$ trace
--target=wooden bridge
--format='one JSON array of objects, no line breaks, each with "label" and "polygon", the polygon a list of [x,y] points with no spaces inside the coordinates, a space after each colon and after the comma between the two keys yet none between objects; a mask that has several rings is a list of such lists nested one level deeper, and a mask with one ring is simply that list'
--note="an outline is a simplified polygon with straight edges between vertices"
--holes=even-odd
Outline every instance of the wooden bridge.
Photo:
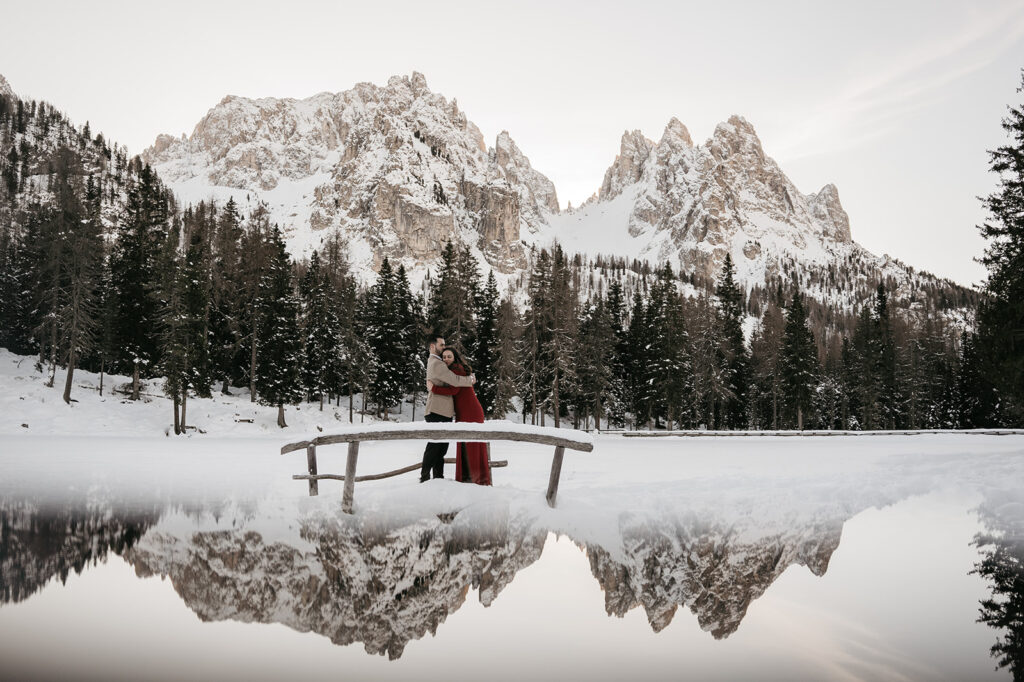
[{"label": "wooden bridge", "polygon": [[[360,442],[390,440],[460,441],[467,442],[511,441],[552,445],[555,449],[546,497],[549,506],[554,507],[565,448],[589,453],[593,448],[593,438],[587,433],[573,430],[517,424],[505,421],[493,421],[482,423],[433,423],[419,422],[395,424],[378,424],[352,428],[284,445],[280,454],[306,450],[308,474],[293,475],[294,480],[308,480],[310,497],[318,494],[318,481],[323,479],[344,480],[342,508],[345,513],[351,513],[354,493],[354,484],[360,481],[381,479],[420,470],[421,464],[416,464],[380,474],[355,476]],[[317,458],[317,447],[341,443],[348,443],[346,470],[344,475],[318,473]]]}]

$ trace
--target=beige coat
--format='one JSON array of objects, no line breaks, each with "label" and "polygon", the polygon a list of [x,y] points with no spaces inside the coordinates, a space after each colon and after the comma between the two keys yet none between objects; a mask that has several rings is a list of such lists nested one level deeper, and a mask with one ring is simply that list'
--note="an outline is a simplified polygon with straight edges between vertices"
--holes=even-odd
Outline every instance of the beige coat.
[{"label": "beige coat", "polygon": [[[445,363],[437,355],[430,355],[427,362],[426,379],[438,385],[448,386],[467,387],[474,385],[472,379],[467,376],[460,376],[451,371]],[[454,417],[454,402],[452,396],[435,394],[429,391],[425,409],[425,413],[432,413],[451,418]]]}]

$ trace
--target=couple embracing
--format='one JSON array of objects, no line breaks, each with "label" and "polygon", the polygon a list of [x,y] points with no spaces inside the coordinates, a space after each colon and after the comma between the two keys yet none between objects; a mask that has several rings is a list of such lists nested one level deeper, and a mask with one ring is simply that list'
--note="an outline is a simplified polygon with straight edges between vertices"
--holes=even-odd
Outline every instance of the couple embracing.
[{"label": "couple embracing", "polygon": [[[462,359],[454,348],[446,348],[444,338],[433,333],[428,339],[429,356],[426,369],[428,396],[425,411],[425,422],[484,422],[483,410],[473,388],[476,380],[471,368]],[[491,485],[488,445],[482,442],[466,443],[461,442],[457,444],[456,463],[456,480],[484,485]],[[438,443],[428,443],[424,452],[420,481],[424,482],[430,478],[443,478],[444,458],[448,450],[448,442]]]}]

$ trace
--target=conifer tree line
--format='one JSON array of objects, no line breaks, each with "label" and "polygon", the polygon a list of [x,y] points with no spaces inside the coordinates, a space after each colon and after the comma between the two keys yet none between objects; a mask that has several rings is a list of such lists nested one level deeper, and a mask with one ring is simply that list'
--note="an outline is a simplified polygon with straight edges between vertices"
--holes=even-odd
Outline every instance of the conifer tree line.
[{"label": "conifer tree line", "polygon": [[[993,216],[982,232],[996,241],[985,257],[992,273],[975,329],[961,330],[947,314],[981,300],[975,292],[932,280],[894,304],[892,282],[869,277],[856,263],[813,270],[792,268],[744,291],[727,256],[717,278],[616,258],[570,256],[557,247],[530,250],[527,269],[506,281],[503,295],[493,271],[484,276],[469,249],[448,243],[417,294],[403,266],[383,258],[374,281],[363,284],[350,271],[343,240],[333,236],[301,262],[293,262],[265,206],[242,216],[234,202],[180,207],[149,167],[84,129],[78,130],[47,105],[0,98],[0,177],[0,346],[35,357],[52,385],[58,367],[67,367],[64,400],[71,402],[74,368],[131,376],[128,397],[138,400],[147,380],[159,377],[173,407],[176,433],[187,429],[189,398],[248,388],[250,398],[278,407],[278,424],[286,426],[285,406],[305,401],[347,409],[347,420],[355,421],[355,395],[362,395],[361,409],[384,419],[404,402],[423,397],[426,331],[436,331],[461,350],[476,372],[478,395],[489,419],[516,413],[523,422],[580,428],[835,429],[964,428],[1022,423],[1020,272],[1024,120],[1017,108],[1005,124],[1012,143],[991,154],[1003,185],[985,202]],[[828,305],[802,293],[836,286],[863,301],[852,310]]]}]

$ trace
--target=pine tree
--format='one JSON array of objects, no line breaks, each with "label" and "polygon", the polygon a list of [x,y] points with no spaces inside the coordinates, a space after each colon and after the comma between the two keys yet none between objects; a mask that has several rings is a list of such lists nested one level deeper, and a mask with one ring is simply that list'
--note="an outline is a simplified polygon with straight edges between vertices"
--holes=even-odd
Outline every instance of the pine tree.
[{"label": "pine tree", "polygon": [[900,416],[901,394],[897,383],[896,370],[896,344],[892,320],[888,303],[888,297],[884,285],[880,283],[877,288],[873,317],[875,328],[871,350],[876,369],[874,375],[878,381],[878,394],[879,412],[882,428],[894,429]]},{"label": "pine tree", "polygon": [[490,413],[491,418],[504,419],[514,408],[513,399],[516,393],[516,380],[519,374],[517,346],[521,324],[517,310],[509,292],[499,305],[495,333],[497,341],[495,348],[493,381],[494,389],[493,400]]},{"label": "pine tree", "polygon": [[369,290],[364,311],[365,339],[372,355],[372,375],[369,381],[369,398],[377,407],[377,411],[386,418],[388,410],[402,401],[406,384],[407,358],[402,346],[403,334],[398,312],[398,297],[396,276],[386,257],[381,264],[376,283]]},{"label": "pine tree", "polygon": [[722,324],[722,352],[724,360],[725,378],[732,395],[722,406],[723,426],[728,429],[740,429],[746,426],[747,397],[750,380],[750,364],[743,333],[743,294],[734,280],[734,269],[730,254],[726,254],[716,292]]},{"label": "pine tree", "polygon": [[241,240],[241,254],[238,281],[238,324],[239,345],[238,362],[243,379],[248,378],[251,401],[257,401],[257,385],[259,348],[265,332],[260,325],[261,286],[274,253],[271,227],[269,221],[269,210],[261,202],[248,218]]},{"label": "pine tree", "polygon": [[155,260],[168,229],[169,209],[167,197],[149,166],[143,166],[136,180],[129,185],[125,210],[121,217],[111,263],[112,282],[116,300],[116,332],[117,344],[121,349],[122,366],[130,367],[133,375],[132,400],[139,400],[140,379],[146,369],[158,359],[158,342],[157,321],[159,304],[154,295],[155,274],[154,269]]},{"label": "pine tree", "polygon": [[543,423],[543,413],[542,406],[548,394],[547,385],[543,379],[543,373],[541,350],[548,334],[546,314],[549,306],[547,300],[550,295],[551,261],[546,250],[542,250],[533,260],[527,288],[529,306],[525,312],[523,322],[523,332],[519,340],[520,373],[517,382],[519,395],[523,398],[523,418],[525,423],[527,411],[531,416],[531,423],[536,424],[539,415]]},{"label": "pine tree", "polygon": [[315,250],[311,256],[309,266],[300,288],[303,304],[304,333],[303,382],[307,394],[318,401],[321,410],[323,409],[324,395],[337,384],[335,356],[340,332],[340,326],[336,312],[330,301],[330,283],[322,269],[319,255]]},{"label": "pine tree", "polygon": [[796,428],[802,430],[804,426],[804,415],[810,411],[812,392],[817,380],[818,370],[817,352],[813,335],[807,325],[807,318],[800,293],[796,291],[786,313],[786,324],[782,347],[781,368],[788,406],[795,418]]},{"label": "pine tree", "polygon": [[414,298],[404,266],[400,264],[395,274],[395,314],[397,319],[399,332],[398,339],[401,374],[402,393],[413,395],[413,419],[415,419],[415,406],[418,394],[424,387],[425,368],[421,342],[426,324],[424,319],[422,301]]},{"label": "pine tree", "polygon": [[606,418],[609,424],[621,426],[625,425],[625,415],[629,399],[628,388],[629,384],[626,372],[626,361],[628,349],[628,342],[625,327],[625,301],[621,281],[616,278],[609,284],[605,307],[607,311],[614,339],[614,343],[610,360],[611,385],[610,387],[609,402],[605,407]]},{"label": "pine tree", "polygon": [[776,300],[772,299],[766,306],[759,326],[755,331],[751,341],[751,359],[754,380],[763,406],[755,412],[759,415],[758,424],[761,428],[769,427],[774,430],[780,429],[780,412],[783,407],[784,400],[781,370],[782,341],[785,327],[785,320],[781,309]]},{"label": "pine tree", "polygon": [[572,287],[568,263],[560,247],[556,243],[552,260],[550,294],[547,298],[548,305],[543,316],[546,321],[547,338],[540,349],[541,363],[545,383],[550,382],[551,407],[554,415],[554,426],[559,428],[563,407],[563,394],[570,395],[576,389],[575,348],[577,310],[577,293]]},{"label": "pine tree", "polygon": [[[85,189],[84,203],[77,195],[81,189],[73,185],[68,177],[60,183],[57,204],[63,215],[62,239],[65,243],[62,253],[64,258],[62,264],[64,289],[58,311],[59,321],[62,331],[62,345],[66,350],[66,372],[63,400],[70,405],[74,373],[82,354],[90,350],[94,342],[98,319],[96,306],[103,253],[100,219],[99,196],[91,176]],[[71,173],[80,168],[80,161],[69,151],[65,149],[59,162],[64,168],[63,173]]]},{"label": "pine tree", "polygon": [[478,275],[475,261],[467,248],[456,250],[450,241],[444,247],[436,276],[431,282],[429,289],[430,297],[428,302],[427,321],[430,328],[436,330],[445,330],[447,344],[457,347],[465,353],[469,346],[473,332],[473,307],[466,303],[475,300]]},{"label": "pine tree", "polygon": [[[1014,425],[1024,424],[1024,276],[1024,144],[1024,104],[1011,108],[1001,124],[1008,137],[1008,143],[989,152],[990,170],[999,177],[999,188],[982,201],[990,217],[979,229],[989,243],[982,260],[989,272],[985,286],[986,299],[980,307],[978,317],[978,343],[984,362],[983,370],[999,393],[1000,420]],[[1024,92],[1024,71],[1022,71],[1022,84],[1017,92]],[[985,402],[985,396],[973,396],[980,402]]]},{"label": "pine tree", "polygon": [[210,277],[211,273],[208,231],[212,229],[205,204],[200,204],[196,212],[184,221],[184,251],[176,284],[180,292],[182,311],[181,325],[186,356],[182,397],[182,429],[187,425],[187,401],[190,391],[201,397],[210,397],[211,374],[209,346],[209,321],[211,290]]},{"label": "pine tree", "polygon": [[32,331],[35,326],[35,308],[32,303],[32,262],[30,250],[9,226],[0,232],[0,346],[18,354],[29,354],[35,351],[37,347]]},{"label": "pine tree", "polygon": [[706,296],[701,296],[694,302],[690,319],[691,354],[694,380],[694,410],[696,424],[711,429],[721,427],[721,406],[734,396],[725,369],[724,357],[720,341],[722,337],[721,320],[715,307]]},{"label": "pine tree", "polygon": [[493,415],[497,391],[498,331],[498,308],[499,302],[497,284],[494,274],[490,272],[485,286],[477,298],[475,309],[475,332],[471,352],[473,359],[474,372],[477,378],[475,389],[485,415]]},{"label": "pine tree", "polygon": [[187,391],[187,376],[188,366],[187,335],[184,310],[180,256],[178,250],[181,228],[179,219],[174,217],[156,261],[154,269],[157,277],[156,292],[159,299],[161,358],[158,369],[164,376],[163,391],[172,401],[174,434],[179,435],[185,430],[181,415],[182,397]]},{"label": "pine tree", "polygon": [[241,246],[243,231],[237,207],[232,197],[225,205],[218,217],[212,241],[210,284],[210,313],[209,317],[211,378],[220,380],[222,384],[221,390],[227,395],[232,380],[241,378],[244,360],[241,356],[242,319],[245,313],[242,280],[243,271]]},{"label": "pine tree", "polygon": [[292,286],[292,266],[279,230],[275,225],[270,232],[267,245],[269,256],[266,269],[259,282],[257,304],[257,328],[259,332],[257,351],[256,389],[260,400],[266,404],[278,406],[278,427],[286,427],[284,405],[296,403],[302,399],[300,372],[302,361],[302,342],[298,325],[299,305]]}]

